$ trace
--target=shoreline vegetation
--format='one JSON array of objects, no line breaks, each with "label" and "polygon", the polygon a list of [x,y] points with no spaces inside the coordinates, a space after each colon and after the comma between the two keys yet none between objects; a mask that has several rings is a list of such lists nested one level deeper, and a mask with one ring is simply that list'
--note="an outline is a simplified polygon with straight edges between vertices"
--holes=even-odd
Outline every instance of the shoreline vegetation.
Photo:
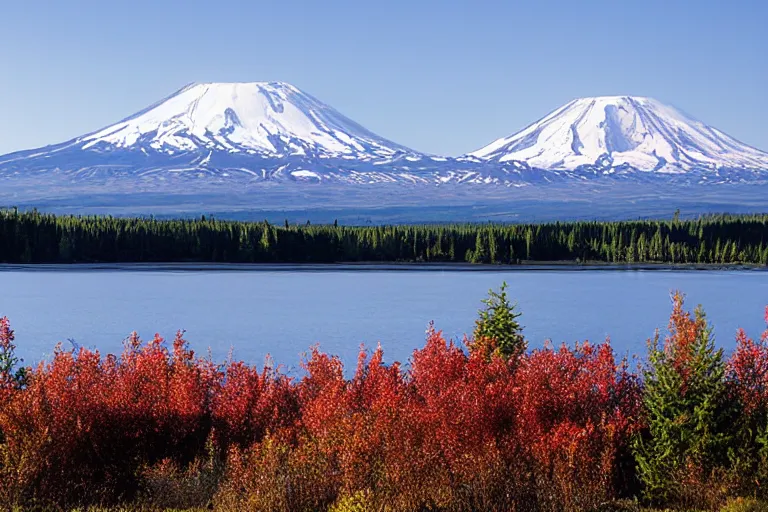
[{"label": "shoreline vegetation", "polygon": [[312,348],[302,363],[303,375],[289,376],[270,363],[263,368],[232,360],[219,363],[193,353],[180,331],[170,344],[158,336],[144,342],[135,333],[125,340],[123,354],[107,355],[85,348],[57,348],[51,360],[30,368],[15,356],[15,335],[7,318],[0,319],[0,508],[7,510],[85,510],[90,506],[127,510],[193,510],[304,512],[439,512],[522,511],[627,512],[656,509],[744,512],[768,511],[768,329],[755,339],[738,330],[736,350],[727,357],[716,345],[702,307],[688,311],[681,293],[674,294],[667,334],[648,341],[647,353],[640,360],[617,358],[609,341],[528,350],[516,310],[503,286],[485,299],[471,338],[451,342],[434,328],[406,364],[384,364],[382,348],[361,351],[354,376],[347,379],[341,359]]},{"label": "shoreline vegetation", "polygon": [[104,216],[57,216],[33,211],[0,210],[0,264],[47,264],[168,263],[188,265],[192,263],[298,265],[341,264],[354,268],[358,265],[390,265],[419,264],[461,265],[536,268],[540,265],[562,268],[598,268],[602,265],[649,269],[668,264],[676,268],[747,268],[768,266],[768,215],[710,215],[691,220],[681,219],[678,213],[670,220],[647,220],[606,222],[584,221],[531,224],[459,224],[366,226],[320,225],[259,222],[224,221],[205,217],[183,220],[160,220],[152,218],[119,218]]},{"label": "shoreline vegetation", "polygon": [[0,273],[6,271],[23,271],[58,272],[62,271],[85,272],[93,271],[158,272],[344,272],[377,272],[381,271],[410,272],[469,272],[582,271],[754,271],[768,271],[768,265],[750,264],[682,263],[678,264],[662,263],[626,263],[622,264],[595,262],[522,262],[514,265],[504,264],[453,263],[429,262],[402,262],[382,263],[378,262],[300,263],[221,263],[187,262],[135,263],[0,263]]}]

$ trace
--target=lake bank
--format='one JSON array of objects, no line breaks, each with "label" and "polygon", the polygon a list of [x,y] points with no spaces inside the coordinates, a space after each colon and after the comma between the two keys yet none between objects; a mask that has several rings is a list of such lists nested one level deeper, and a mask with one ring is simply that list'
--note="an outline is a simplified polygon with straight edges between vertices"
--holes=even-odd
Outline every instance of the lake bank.
[{"label": "lake bank", "polygon": [[172,263],[116,263],[26,264],[0,264],[0,272],[17,271],[40,271],[59,272],[63,271],[84,272],[92,271],[187,272],[235,271],[240,272],[351,272],[429,271],[444,272],[509,272],[534,271],[768,271],[768,266],[747,264],[679,264],[657,263],[619,264],[595,262],[586,263],[564,262],[526,262],[514,265],[455,263],[409,262],[395,263],[361,262],[318,264],[314,263],[303,264],[289,263],[282,264],[264,263],[220,263],[174,262]]}]

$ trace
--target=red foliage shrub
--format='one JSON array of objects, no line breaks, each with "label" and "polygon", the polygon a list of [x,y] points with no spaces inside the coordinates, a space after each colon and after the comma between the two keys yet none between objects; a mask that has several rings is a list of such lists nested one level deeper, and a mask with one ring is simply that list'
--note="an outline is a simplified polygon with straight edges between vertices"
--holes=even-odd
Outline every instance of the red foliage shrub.
[{"label": "red foliage shrub", "polygon": [[121,357],[107,356],[85,349],[65,352],[58,346],[50,363],[40,365],[29,376],[27,387],[14,393],[0,408],[0,428],[5,436],[5,467],[13,473],[15,501],[24,502],[34,498],[62,503],[117,500],[129,497],[137,490],[136,474],[139,466],[168,458],[190,462],[202,449],[208,435],[209,415],[209,391],[216,376],[211,365],[196,360],[179,333],[170,354],[159,335],[143,346],[135,334],[131,336]]},{"label": "red foliage shrub", "polygon": [[[233,458],[229,490],[220,497],[260,510],[265,496],[295,510],[311,509],[320,495],[325,502],[362,492],[369,500],[396,510],[461,510],[558,508],[564,505],[573,510],[584,510],[616,496],[630,437],[637,431],[641,389],[636,377],[629,372],[625,363],[616,363],[610,345],[579,345],[575,350],[546,348],[512,362],[477,352],[470,355],[432,330],[423,349],[414,352],[408,373],[395,364],[386,367],[380,347],[369,357],[362,351],[354,378],[346,381],[340,360],[314,349],[305,365],[307,375],[297,384],[301,414],[293,438],[270,438]],[[296,464],[305,464],[308,452],[322,468],[298,472]],[[303,494],[293,491],[307,487],[316,491]],[[318,479],[307,477],[316,473],[323,475]]]},{"label": "red foliage shrub", "polygon": [[[275,511],[300,511],[323,510],[335,500],[340,483],[338,448],[350,442],[343,437],[347,432],[345,421],[349,411],[347,390],[348,383],[343,376],[343,368],[340,359],[321,353],[316,346],[311,352],[309,360],[302,363],[307,375],[292,389],[294,398],[301,407],[288,412],[293,423],[283,423],[280,428],[270,432],[259,425],[256,430],[265,433],[250,446],[237,442],[229,450],[227,480],[217,499],[219,507],[234,510]],[[258,375],[250,375],[250,390],[260,389]]]},{"label": "red foliage shrub", "polygon": [[216,446],[224,453],[232,444],[245,449],[256,442],[261,441],[268,432],[277,432],[285,429],[294,424],[298,417],[298,399],[296,391],[289,378],[269,367],[264,367],[261,372],[242,362],[231,362],[224,369],[212,388],[211,412],[213,424],[213,435]]},{"label": "red foliage shrub", "polygon": [[[420,443],[421,453],[410,459],[417,458],[421,463],[418,473],[410,471],[407,466],[402,466],[400,478],[412,478],[411,487],[425,490],[422,506],[443,501],[464,503],[464,507],[471,508],[493,501],[505,501],[509,492],[518,486],[513,482],[517,477],[517,472],[508,470],[518,466],[519,445],[514,440],[514,420],[518,403],[513,391],[512,366],[499,356],[488,357],[479,350],[468,355],[459,347],[443,338],[439,332],[430,331],[424,349],[414,351],[409,377],[409,384],[413,392],[408,408],[413,425],[408,434],[415,437],[410,444]],[[428,486],[420,482],[431,482]]]},{"label": "red foliage shrub", "polygon": [[[732,461],[734,479],[741,488],[751,493],[759,492],[762,496],[766,494],[765,485],[768,479],[768,383],[768,327],[757,342],[747,336],[742,328],[737,333],[737,346],[728,363],[727,383],[730,402],[736,407],[736,416],[731,427],[734,437]],[[768,308],[766,308],[765,320],[768,325]]]},{"label": "red foliage shrub", "polygon": [[[743,329],[739,329],[737,336],[737,346],[728,363],[729,374],[729,382],[736,396],[744,408],[744,413],[748,415],[764,412],[768,412],[768,327],[757,342],[748,337]],[[768,324],[768,306],[765,315],[766,324]]]},{"label": "red foliage shrub", "polygon": [[530,449],[539,494],[536,499],[557,509],[557,503],[573,510],[581,510],[618,497],[621,489],[631,478],[632,467],[628,468],[630,438],[640,429],[641,407],[641,386],[636,376],[629,372],[626,361],[616,362],[610,342],[594,346],[586,342],[570,349],[563,345],[558,351],[551,347],[534,351],[523,359],[515,379],[520,399],[517,434],[519,442]]},{"label": "red foliage shrub", "polygon": [[[216,502],[225,509],[272,510],[321,510],[355,496],[375,510],[585,510],[634,491],[635,472],[629,442],[643,427],[642,383],[624,361],[617,361],[609,342],[535,350],[507,360],[490,350],[467,351],[431,329],[423,349],[415,350],[408,368],[385,364],[381,347],[370,353],[362,349],[353,378],[346,378],[341,360],[313,348],[303,366],[305,375],[295,380],[268,366],[260,370],[239,361],[220,366],[196,357],[178,332],[170,350],[159,336],[144,344],[134,333],[118,358],[83,349],[72,351],[57,349],[51,361],[32,370],[21,385],[8,370],[0,378],[0,499],[3,504],[80,504],[129,500],[141,491],[183,496],[197,481],[212,489],[219,485]],[[758,343],[742,334],[729,367],[729,383],[746,411],[768,410],[768,331]],[[672,314],[675,339],[688,340],[700,326],[676,307]],[[0,321],[0,352],[12,354],[14,337],[6,320]],[[686,357],[685,345],[673,348],[681,363]],[[213,491],[206,490],[195,503],[202,503]]]},{"label": "red foliage shrub", "polygon": [[697,309],[694,315],[684,309],[684,295],[677,290],[673,295],[673,309],[668,326],[669,333],[665,338],[663,348],[666,359],[671,362],[676,372],[683,379],[683,386],[681,392],[685,395],[692,367],[691,362],[695,355],[694,348],[698,340],[704,336],[707,329],[707,322],[702,310]]}]

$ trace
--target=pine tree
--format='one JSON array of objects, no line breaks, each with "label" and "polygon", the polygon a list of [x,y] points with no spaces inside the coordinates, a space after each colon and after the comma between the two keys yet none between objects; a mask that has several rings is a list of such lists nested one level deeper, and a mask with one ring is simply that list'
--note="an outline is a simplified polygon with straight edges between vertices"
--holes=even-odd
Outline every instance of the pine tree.
[{"label": "pine tree", "polygon": [[526,230],[525,238],[526,250],[526,260],[530,260],[532,256],[532,247],[533,243],[532,234],[530,228]]},{"label": "pine tree", "polygon": [[486,263],[490,261],[489,259],[488,236],[487,232],[481,230],[477,232],[475,244],[475,248],[472,261],[474,263]]},{"label": "pine tree", "polygon": [[634,447],[639,476],[644,486],[645,496],[653,503],[671,503],[679,496],[681,478],[706,478],[712,471],[725,463],[728,443],[726,389],[724,378],[726,368],[721,349],[715,349],[710,327],[701,308],[697,308],[693,317],[683,310],[683,296],[677,292],[674,296],[674,307],[670,322],[670,334],[660,347],[658,333],[649,346],[648,365],[644,373],[645,388],[643,399],[647,415],[648,429],[644,436],[637,438]]},{"label": "pine tree", "polygon": [[495,353],[506,359],[516,357],[525,352],[527,345],[522,333],[522,328],[517,320],[521,315],[516,309],[516,305],[509,302],[506,291],[507,283],[503,282],[498,293],[490,289],[488,298],[482,301],[486,307],[480,311],[473,335],[473,343],[469,346],[471,350],[483,350],[488,355]]}]

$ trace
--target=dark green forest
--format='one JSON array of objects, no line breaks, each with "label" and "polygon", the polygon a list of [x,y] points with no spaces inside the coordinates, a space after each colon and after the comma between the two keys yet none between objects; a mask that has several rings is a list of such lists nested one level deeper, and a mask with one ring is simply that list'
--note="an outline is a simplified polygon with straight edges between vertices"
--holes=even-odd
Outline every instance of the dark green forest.
[{"label": "dark green forest", "polygon": [[32,211],[0,210],[0,263],[192,262],[293,263],[372,262],[455,262],[513,264],[524,262],[559,262],[768,264],[768,215],[731,216],[713,215],[691,220],[678,219],[606,222],[590,221],[532,224],[470,224],[374,226],[358,227],[335,225],[276,225],[265,222],[224,221],[212,218],[161,220],[150,218],[118,218],[107,216],[58,216]]}]

